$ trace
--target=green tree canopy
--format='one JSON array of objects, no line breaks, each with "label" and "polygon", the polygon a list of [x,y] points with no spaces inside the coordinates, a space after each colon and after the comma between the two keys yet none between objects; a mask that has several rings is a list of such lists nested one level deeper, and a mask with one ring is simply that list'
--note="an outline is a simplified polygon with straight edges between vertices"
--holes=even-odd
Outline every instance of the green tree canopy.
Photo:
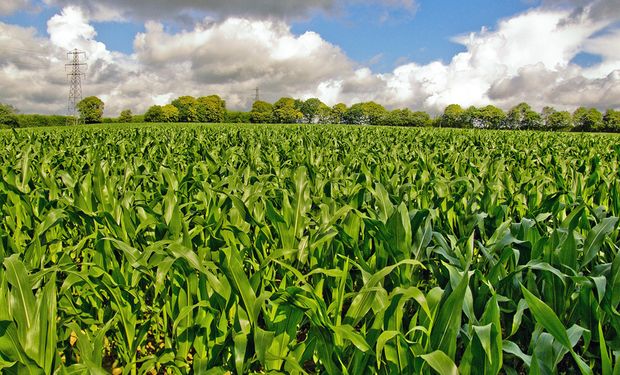
[{"label": "green tree canopy", "polygon": [[130,109],[126,109],[121,112],[119,117],[118,122],[123,123],[130,123],[133,121],[133,117],[132,112]]},{"label": "green tree canopy", "polygon": [[381,125],[390,126],[407,126],[410,109],[396,109],[387,113],[384,117]]},{"label": "green tree canopy", "polygon": [[171,104],[169,104],[162,107],[162,117],[161,121],[171,123],[175,122],[179,122],[180,118],[180,113],[179,108]]},{"label": "green tree canopy", "polygon": [[163,118],[162,107],[158,105],[153,105],[148,109],[144,115],[144,121],[147,122],[163,122]]},{"label": "green tree canopy", "polygon": [[225,122],[228,123],[250,123],[251,121],[250,116],[250,112],[232,111],[227,111],[226,113]]},{"label": "green tree canopy", "polygon": [[364,108],[362,103],[356,103],[347,109],[343,116],[343,122],[349,124],[363,124],[367,123],[364,112]]},{"label": "green tree canopy", "polygon": [[16,115],[17,111],[13,106],[6,104],[0,104],[0,124],[9,127],[14,128],[19,126],[18,120]]},{"label": "green tree canopy", "polygon": [[102,100],[95,96],[89,96],[80,101],[76,106],[79,113],[82,121],[87,124],[97,123],[101,123],[104,110],[104,104]]},{"label": "green tree canopy", "polygon": [[574,126],[576,131],[592,131],[601,130],[603,127],[603,117],[602,113],[595,108],[591,108],[579,107],[573,114],[573,120]]},{"label": "green tree canopy", "polygon": [[428,113],[421,111],[414,111],[407,114],[408,122],[407,126],[423,127],[432,126],[433,121]]},{"label": "green tree canopy", "polygon": [[367,123],[371,125],[379,125],[381,122],[383,117],[387,114],[387,110],[381,105],[371,101],[369,102],[363,103],[363,107],[364,113],[367,119]]},{"label": "green tree canopy", "polygon": [[253,103],[252,109],[250,113],[250,121],[253,123],[269,123],[273,122],[273,105],[267,102],[261,101],[257,101]]},{"label": "green tree canopy", "polygon": [[543,128],[547,130],[552,130],[549,126],[549,117],[558,111],[554,108],[550,106],[546,106],[542,109],[541,114],[541,119]]},{"label": "green tree canopy", "polygon": [[330,118],[329,122],[335,124],[341,124],[345,122],[345,114],[347,111],[347,106],[343,103],[338,103],[331,108]]},{"label": "green tree canopy", "polygon": [[454,128],[459,127],[463,127],[464,119],[464,115],[465,111],[460,105],[456,104],[450,104],[444,109],[444,113],[441,115],[438,121],[438,125],[441,127],[449,127]]},{"label": "green tree canopy", "polygon": [[190,96],[181,96],[170,103],[175,106],[179,110],[178,119],[179,122],[195,122],[199,121],[198,116],[198,101],[194,97]]},{"label": "green tree canopy", "polygon": [[397,109],[387,113],[383,118],[382,125],[393,126],[411,126],[422,127],[429,126],[432,122],[431,118],[426,112],[418,111],[414,112],[409,109]]},{"label": "green tree canopy", "polygon": [[[573,123],[571,114],[567,111],[556,111],[546,115],[546,117],[544,120],[545,124],[545,128],[551,130],[556,130],[569,129],[573,127]],[[545,116],[543,110],[543,118]]]},{"label": "green tree canopy", "polygon": [[498,107],[492,105],[488,105],[482,108],[470,107],[465,111],[464,116],[469,127],[488,129],[497,129],[502,128],[506,119],[506,114]]},{"label": "green tree canopy", "polygon": [[317,98],[310,98],[303,102],[300,106],[300,110],[303,115],[304,122],[309,123],[314,123],[319,121],[319,112],[322,106],[326,106],[323,102]]},{"label": "green tree canopy", "polygon": [[608,109],[605,114],[603,120],[604,124],[604,128],[606,131],[619,132],[620,130],[620,111],[617,111],[612,109]]},{"label": "green tree canopy", "polygon": [[321,102],[321,103],[318,109],[317,115],[317,119],[318,123],[323,124],[327,124],[332,123],[332,108],[331,108],[327,105]]},{"label": "green tree canopy", "polygon": [[361,124],[378,125],[382,123],[383,119],[388,113],[384,107],[372,101],[370,102],[358,103],[351,106],[344,114],[344,121],[349,124]]},{"label": "green tree canopy", "polygon": [[211,95],[209,96],[201,97],[197,99],[197,119],[199,122],[210,123],[220,123],[224,121],[226,114],[226,105],[225,101],[221,99],[218,95]]},{"label": "green tree canopy", "polygon": [[276,102],[273,106],[273,114],[274,122],[279,123],[287,124],[296,123],[303,118],[302,112],[296,108],[296,104],[295,100],[291,98],[283,97]]},{"label": "green tree canopy", "polygon": [[525,103],[521,103],[509,110],[505,123],[507,128],[514,129],[537,129],[541,128],[543,123],[542,118],[537,112],[533,111],[529,104]]}]

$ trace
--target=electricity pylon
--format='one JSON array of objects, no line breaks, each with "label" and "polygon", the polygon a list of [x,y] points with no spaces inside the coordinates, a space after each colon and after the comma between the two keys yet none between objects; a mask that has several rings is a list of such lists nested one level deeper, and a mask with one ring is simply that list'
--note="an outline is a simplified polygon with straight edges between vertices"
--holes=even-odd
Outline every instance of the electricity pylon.
[{"label": "electricity pylon", "polygon": [[86,67],[87,64],[81,62],[81,56],[85,56],[85,52],[75,49],[72,51],[67,53],[69,62],[65,66],[65,70],[67,74],[70,87],[69,88],[67,120],[67,123],[71,125],[76,125],[79,121],[79,117],[77,113],[77,105],[82,99],[82,78],[85,78],[85,73],[82,72],[82,67]]}]

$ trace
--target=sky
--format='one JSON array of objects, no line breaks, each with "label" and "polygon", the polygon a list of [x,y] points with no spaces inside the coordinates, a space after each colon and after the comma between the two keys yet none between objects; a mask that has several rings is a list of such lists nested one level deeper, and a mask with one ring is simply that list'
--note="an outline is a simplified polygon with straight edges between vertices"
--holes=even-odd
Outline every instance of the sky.
[{"label": "sky", "polygon": [[0,5],[0,102],[15,106],[23,113],[66,113],[68,88],[65,66],[68,51],[76,48],[87,53],[83,96],[98,96],[106,103],[106,116],[117,116],[124,108],[140,114],[153,104],[163,105],[182,95],[204,96],[218,93],[226,101],[229,109],[250,110],[257,86],[262,100],[273,102],[283,96],[305,99],[316,96],[329,105],[375,100],[389,108],[408,108],[438,114],[449,104],[482,106],[492,104],[507,110],[524,100],[538,110],[547,105],[572,111],[579,106],[620,109],[620,0],[189,0],[1,0]]}]

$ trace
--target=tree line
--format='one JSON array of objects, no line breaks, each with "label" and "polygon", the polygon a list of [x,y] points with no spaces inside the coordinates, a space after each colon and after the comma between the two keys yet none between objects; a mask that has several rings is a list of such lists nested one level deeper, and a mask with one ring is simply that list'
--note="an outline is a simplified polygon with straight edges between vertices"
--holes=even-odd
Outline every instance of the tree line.
[{"label": "tree line", "polygon": [[539,113],[535,111],[526,103],[520,103],[506,112],[493,105],[464,108],[457,104],[448,105],[440,116],[433,118],[426,112],[407,109],[388,110],[379,104],[372,102],[357,103],[349,107],[342,103],[330,107],[314,97],[305,101],[283,98],[273,104],[259,101],[255,102],[250,113],[250,123],[308,123],[401,126],[496,129],[540,130],[561,131],[597,131],[620,132],[620,111],[610,109],[603,113],[595,108],[580,107],[573,112],[559,111],[551,107],[546,107]]},{"label": "tree line", "polygon": [[[354,104],[350,106],[340,103],[330,107],[317,98],[303,100],[286,97],[281,98],[274,103],[263,101],[255,101],[250,112],[232,111],[227,110],[225,101],[217,95],[197,97],[182,96],[163,106],[157,105],[152,106],[142,115],[133,115],[130,109],[122,111],[118,118],[103,118],[104,104],[99,98],[93,96],[83,99],[77,106],[81,121],[88,124],[117,122],[122,123],[136,122],[169,123],[183,122],[190,123],[256,123],[293,124],[297,123],[316,124],[339,124],[428,127],[569,131],[593,131],[620,132],[620,111],[609,109],[604,113],[595,108],[578,107],[573,113],[546,107],[540,112],[536,112],[526,103],[520,103],[506,112],[493,105],[464,108],[457,104],[448,105],[442,114],[433,118],[426,112],[407,109],[389,110],[373,101]],[[10,106],[0,104],[0,123],[8,127],[23,127],[34,126],[37,121],[44,122],[43,126],[58,125],[65,117],[56,115],[53,122],[41,115],[18,115],[16,109]]]}]

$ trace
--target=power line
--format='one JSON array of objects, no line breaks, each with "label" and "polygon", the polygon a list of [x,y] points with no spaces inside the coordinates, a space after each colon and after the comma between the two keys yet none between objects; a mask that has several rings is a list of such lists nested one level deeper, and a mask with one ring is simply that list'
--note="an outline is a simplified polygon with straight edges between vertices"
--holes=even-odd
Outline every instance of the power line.
[{"label": "power line", "polygon": [[0,51],[4,54],[12,52],[18,54],[27,53],[31,55],[34,55],[47,58],[49,57],[49,54],[45,53],[40,50],[33,50],[17,47],[4,46],[0,46]]},{"label": "power line", "polygon": [[68,111],[67,113],[68,117],[67,121],[73,124],[78,124],[77,105],[82,99],[82,78],[85,78],[85,73],[81,72],[82,67],[86,67],[86,64],[81,62],[80,57],[85,56],[85,52],[75,49],[72,51],[67,53],[69,63],[65,65],[65,70],[70,72],[67,73],[70,86],[68,100]]},{"label": "power line", "polygon": [[[20,48],[15,48],[0,46],[0,65],[13,65],[19,68],[25,67],[26,68],[48,68],[52,65],[48,55]],[[35,60],[31,58],[35,56]]]}]

